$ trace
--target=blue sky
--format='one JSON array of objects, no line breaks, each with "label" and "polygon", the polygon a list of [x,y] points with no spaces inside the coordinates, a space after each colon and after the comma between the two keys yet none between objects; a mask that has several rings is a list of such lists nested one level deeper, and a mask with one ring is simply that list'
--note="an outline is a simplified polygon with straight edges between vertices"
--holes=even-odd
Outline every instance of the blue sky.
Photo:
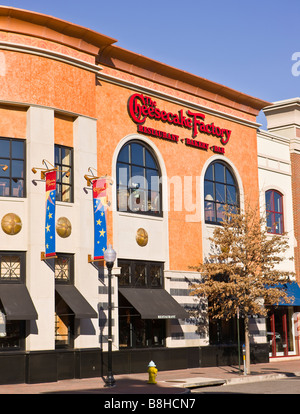
[{"label": "blue sky", "polygon": [[[249,1],[237,0],[189,0],[185,2],[181,0],[154,0],[150,1],[126,0],[53,0],[49,1],[33,0],[2,0],[0,4],[34,11],[54,16],[94,30],[118,40],[117,45],[148,57],[227,86],[245,93],[271,102],[300,96],[300,75],[300,57],[300,38],[299,34],[300,0],[253,0]],[[299,51],[299,66],[292,56]],[[257,120],[265,126],[264,116],[260,115]],[[294,76],[292,70],[294,64]]]}]

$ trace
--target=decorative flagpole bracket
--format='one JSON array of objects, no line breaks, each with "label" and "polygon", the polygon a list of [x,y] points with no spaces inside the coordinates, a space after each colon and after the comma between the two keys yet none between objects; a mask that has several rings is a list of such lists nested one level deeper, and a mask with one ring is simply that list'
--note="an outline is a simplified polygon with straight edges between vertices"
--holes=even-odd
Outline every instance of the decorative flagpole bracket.
[{"label": "decorative flagpole bracket", "polygon": [[104,262],[104,258],[97,259],[93,259],[91,254],[88,254],[88,263],[101,262],[99,263]]},{"label": "decorative flagpole bracket", "polygon": [[[70,170],[60,170],[48,161],[44,159],[42,160],[42,164],[44,164],[46,168],[34,167],[30,170],[35,174],[37,173],[37,170],[41,170],[41,180],[45,180],[46,176],[46,173],[54,171],[58,172],[62,172],[65,173],[66,177],[69,177],[70,175]],[[50,164],[52,168],[48,168],[48,164]]]},{"label": "decorative flagpole bracket", "polygon": [[[98,176],[85,174],[84,177],[85,178],[87,182],[87,186],[90,187],[92,184],[94,180],[102,179],[105,180],[111,185],[113,184],[113,180],[110,176],[106,175],[102,176]],[[92,167],[89,167],[88,169],[92,174],[92,170],[91,172]]]},{"label": "decorative flagpole bracket", "polygon": [[[57,167],[56,167],[48,161],[44,159],[42,160],[42,164],[44,164],[46,168],[34,167],[30,170],[35,174],[37,173],[37,170],[41,170],[41,180],[45,180],[46,174],[48,172],[54,171],[57,170]],[[48,165],[46,164],[50,164],[52,168],[48,168]]]},{"label": "decorative flagpole bracket", "polygon": [[46,253],[45,252],[41,252],[41,261],[46,261],[48,260],[57,258],[58,256],[55,255],[50,257],[46,257]]}]

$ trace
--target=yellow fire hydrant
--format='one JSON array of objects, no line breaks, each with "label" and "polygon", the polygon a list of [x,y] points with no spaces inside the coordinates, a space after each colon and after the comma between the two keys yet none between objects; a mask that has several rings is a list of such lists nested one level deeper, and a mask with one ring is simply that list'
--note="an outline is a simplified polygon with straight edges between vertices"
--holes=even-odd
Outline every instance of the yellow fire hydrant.
[{"label": "yellow fire hydrant", "polygon": [[149,361],[151,362],[148,365],[148,371],[149,377],[148,384],[156,384],[156,383],[155,379],[158,371],[154,362],[153,361]]}]

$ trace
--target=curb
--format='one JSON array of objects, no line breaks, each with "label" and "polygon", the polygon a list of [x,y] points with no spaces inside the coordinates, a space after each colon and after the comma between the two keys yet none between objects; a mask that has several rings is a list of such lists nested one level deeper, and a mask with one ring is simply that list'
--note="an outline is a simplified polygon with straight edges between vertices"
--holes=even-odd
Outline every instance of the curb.
[{"label": "curb", "polygon": [[247,376],[247,375],[243,377],[237,378],[233,378],[225,380],[225,384],[223,385],[228,385],[240,383],[246,382],[244,383],[256,382],[272,380],[278,379],[282,379],[292,377],[296,377],[300,376],[300,372],[296,372],[294,373],[286,373],[276,374],[278,373],[272,374],[265,374],[261,375]]},{"label": "curb", "polygon": [[194,388],[206,387],[216,385],[224,385],[227,381],[223,379],[209,378],[199,377],[201,378],[196,377],[198,378],[190,378],[178,380],[168,380],[164,382],[167,383],[174,387],[189,389]]},{"label": "curb", "polygon": [[168,380],[164,381],[164,382],[179,388],[183,388],[189,390],[196,388],[208,387],[211,386],[230,385],[244,383],[249,383],[265,381],[288,378],[293,377],[300,377],[300,372],[293,373],[277,373],[271,374],[253,375],[249,375],[243,376],[236,378],[225,379],[207,378],[188,378],[184,380]]}]

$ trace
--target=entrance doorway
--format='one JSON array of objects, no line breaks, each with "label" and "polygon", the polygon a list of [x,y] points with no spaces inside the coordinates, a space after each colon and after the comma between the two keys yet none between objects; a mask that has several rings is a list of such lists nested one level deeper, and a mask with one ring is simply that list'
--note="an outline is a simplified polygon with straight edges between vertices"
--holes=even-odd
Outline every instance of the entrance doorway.
[{"label": "entrance doorway", "polygon": [[271,309],[267,321],[267,338],[269,345],[269,356],[272,357],[299,355],[298,336],[297,330],[298,320],[297,314],[300,308],[291,306],[279,306],[281,307]]}]

